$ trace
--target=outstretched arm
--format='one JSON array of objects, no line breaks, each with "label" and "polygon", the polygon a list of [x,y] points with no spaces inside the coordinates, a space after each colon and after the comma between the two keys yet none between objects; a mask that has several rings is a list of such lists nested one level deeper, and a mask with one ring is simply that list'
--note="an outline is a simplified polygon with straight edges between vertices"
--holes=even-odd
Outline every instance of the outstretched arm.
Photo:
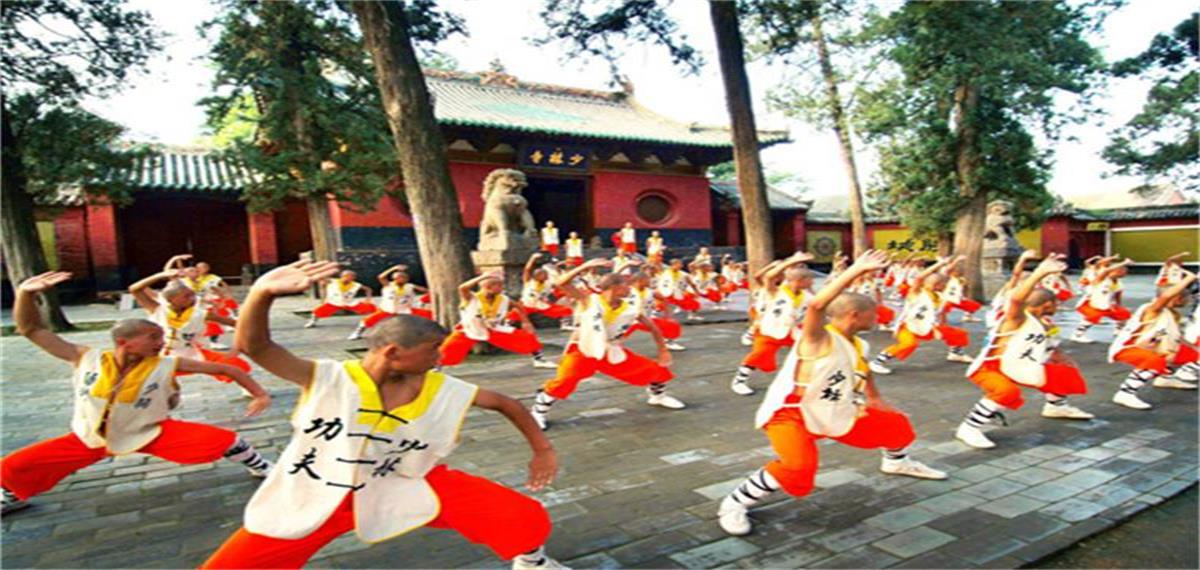
[{"label": "outstretched arm", "polygon": [[925,279],[932,275],[941,271],[943,267],[946,267],[958,260],[960,256],[953,256],[941,259],[924,269],[914,277],[912,288],[917,291],[923,286]]},{"label": "outstretched arm", "polygon": [[1111,275],[1119,270],[1132,264],[1134,260],[1128,259],[1116,264],[1108,266],[1099,271],[1096,278],[1097,282],[1102,281],[1110,277]]},{"label": "outstretched arm", "polygon": [[315,363],[310,360],[299,358],[272,340],[269,328],[269,312],[271,304],[277,296],[306,291],[317,280],[331,277],[339,271],[338,263],[326,261],[317,262],[299,261],[272,270],[255,281],[242,307],[235,334],[235,347],[269,372],[303,387],[307,387],[313,375]]},{"label": "outstretched arm", "polygon": [[788,269],[811,260],[813,256],[805,252],[799,252],[778,263],[764,274],[763,278],[763,282],[768,291],[774,291],[777,287],[775,280]]},{"label": "outstretched arm", "polygon": [[859,276],[886,267],[888,262],[886,252],[875,250],[867,250],[852,265],[822,287],[812,298],[809,302],[802,325],[802,336],[805,341],[811,343],[820,343],[824,338],[825,311],[829,304],[839,295]]},{"label": "outstretched arm", "polygon": [[1050,275],[1059,274],[1066,269],[1065,256],[1061,254],[1051,254],[1038,265],[1008,296],[1005,314],[1005,320],[1018,326],[1024,321],[1025,315],[1023,307],[1028,297],[1040,284],[1044,278]]},{"label": "outstretched arm", "polygon": [[1188,256],[1191,253],[1187,251],[1183,251],[1175,254],[1167,258],[1164,262],[1164,267],[1170,265],[1181,265],[1181,260]]},{"label": "outstretched arm", "polygon": [[158,308],[159,304],[155,296],[150,293],[150,286],[162,281],[176,278],[178,275],[178,270],[168,270],[152,275],[133,284],[128,289],[129,293],[133,295],[138,304],[144,308],[147,312],[153,312]]},{"label": "outstretched arm", "polygon": [[531,490],[536,491],[553,482],[557,471],[557,460],[555,451],[551,443],[539,428],[527,409],[511,397],[489,390],[480,388],[473,403],[475,407],[500,412],[518,429],[528,442],[534,454],[529,465],[529,478],[525,486]]},{"label": "outstretched arm", "polygon": [[47,328],[43,322],[38,311],[36,298],[38,294],[51,289],[58,284],[71,279],[71,273],[51,271],[31,277],[20,283],[16,291],[13,313],[17,333],[27,338],[34,344],[52,356],[76,365],[89,348],[85,346],[73,344]]},{"label": "outstretched arm", "polygon": [[396,264],[386,269],[379,274],[378,273],[377,279],[380,284],[385,287],[390,283],[390,277],[394,271],[403,270],[407,269],[407,265],[403,264]]},{"label": "outstretched arm", "polygon": [[229,376],[236,383],[247,390],[253,398],[246,408],[245,417],[251,417],[259,414],[270,406],[271,398],[264,388],[259,384],[247,373],[231,365],[214,362],[210,362],[184,358],[179,358],[176,371],[182,372]]},{"label": "outstretched arm", "polygon": [[577,267],[560,275],[555,281],[554,286],[558,288],[568,297],[577,303],[587,299],[588,293],[575,286],[573,282],[575,279],[586,272],[598,267],[608,267],[612,265],[611,260],[599,259],[594,259],[580,265]]},{"label": "outstretched arm", "polygon": [[183,262],[193,257],[191,254],[180,254],[171,257],[163,266],[163,272],[169,272],[173,273],[174,271],[183,269]]},{"label": "outstretched arm", "polygon": [[1177,296],[1186,291],[1197,278],[1196,274],[1189,271],[1184,271],[1182,279],[1178,282],[1165,288],[1154,300],[1151,305],[1150,310],[1156,313],[1165,308],[1170,301]]},{"label": "outstretched arm", "polygon": [[539,252],[534,252],[523,267],[522,278],[523,283],[531,280],[533,271],[537,261],[544,255]]},{"label": "outstretched arm", "polygon": [[476,286],[488,278],[496,277],[497,279],[503,275],[498,271],[494,271],[479,275],[461,284],[458,288],[461,300],[465,302],[469,302]]},{"label": "outstretched arm", "polygon": [[1026,264],[1037,257],[1037,253],[1032,250],[1025,250],[1019,257],[1014,264],[1013,271],[1007,284],[1007,288],[1012,289],[1017,287],[1021,282]]}]

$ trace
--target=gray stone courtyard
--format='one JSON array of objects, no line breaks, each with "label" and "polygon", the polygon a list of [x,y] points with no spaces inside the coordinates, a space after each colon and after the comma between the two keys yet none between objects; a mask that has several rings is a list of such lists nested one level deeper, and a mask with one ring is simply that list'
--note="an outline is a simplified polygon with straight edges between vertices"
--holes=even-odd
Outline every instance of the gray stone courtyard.
[{"label": "gray stone courtyard", "polygon": [[[554,407],[549,435],[557,448],[562,470],[552,488],[534,495],[549,508],[555,524],[548,553],[574,567],[745,567],[1018,567],[1039,559],[1115,524],[1194,485],[1197,479],[1197,393],[1146,387],[1142,397],[1156,406],[1144,413],[1117,406],[1108,401],[1127,368],[1105,362],[1106,343],[1066,346],[1089,380],[1090,393],[1072,402],[1097,415],[1096,421],[1076,422],[1040,418],[1040,397],[1028,393],[1026,407],[1007,416],[1011,424],[988,433],[999,446],[986,452],[970,449],[952,439],[953,429],[980,394],[963,376],[965,365],[944,362],[944,347],[926,346],[878,383],[885,397],[912,417],[919,439],[915,457],[951,473],[948,481],[921,481],[878,473],[879,454],[834,444],[824,445],[817,491],[800,501],[783,496],[752,512],[756,531],[747,537],[727,537],[715,523],[717,503],[724,494],[772,455],[765,437],[753,429],[752,416],[760,398],[734,396],[727,384],[746,348],[737,343],[745,323],[724,321],[737,314],[727,313],[685,328],[686,352],[676,353],[672,393],[690,405],[680,412],[648,407],[641,390],[604,378],[585,382],[575,397]],[[34,499],[35,507],[3,519],[4,567],[196,567],[240,524],[242,509],[258,482],[228,462],[183,467],[135,454],[102,462],[65,479],[56,489]],[[3,452],[67,431],[70,408],[68,367],[43,355],[18,336],[2,338]],[[374,547],[345,536],[317,554],[313,567],[504,567],[502,562],[451,532],[424,529]],[[234,428],[274,458],[291,435],[287,419],[299,391],[259,370],[256,376],[274,396],[274,405],[262,418],[241,419],[245,401],[235,388],[198,376],[183,378],[184,403],[176,416]],[[497,414],[472,411],[450,465],[515,486],[523,482],[529,454],[524,439]],[[362,343],[344,340],[355,320],[351,317],[330,318],[315,329],[303,329],[302,299],[289,299],[273,316],[277,340],[305,357],[352,358]],[[535,388],[554,371],[534,370],[526,359],[503,356],[474,357],[450,373],[529,402]],[[1126,303],[1135,306],[1149,295],[1148,278],[1135,278]],[[541,330],[551,358],[564,346],[563,332]],[[88,321],[119,316],[111,309],[86,308],[74,313]],[[75,342],[105,346],[105,332],[72,334]],[[884,332],[866,335],[875,351],[888,343]],[[1068,331],[1078,320],[1066,309],[1058,319]],[[983,339],[980,325],[969,324],[974,348]],[[757,374],[751,381],[761,395],[770,378]],[[1108,340],[1111,326],[1101,326],[1090,334]],[[650,347],[644,334],[632,346],[641,352]]]}]

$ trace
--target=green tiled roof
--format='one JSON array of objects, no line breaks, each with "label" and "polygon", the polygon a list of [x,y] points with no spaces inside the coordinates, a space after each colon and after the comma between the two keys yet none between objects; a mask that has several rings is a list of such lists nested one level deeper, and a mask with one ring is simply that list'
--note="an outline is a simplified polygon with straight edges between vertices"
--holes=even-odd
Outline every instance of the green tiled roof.
[{"label": "green tiled roof", "polygon": [[[811,206],[811,202],[786,193],[774,187],[767,185],[767,196],[770,209],[777,210],[806,210]],[[710,181],[710,188],[722,197],[730,202],[736,207],[740,207],[740,196],[736,183],[723,181]]]},{"label": "green tiled roof", "polygon": [[[656,114],[644,108],[625,92],[605,92],[518,81],[515,77],[501,74],[426,71],[426,81],[433,96],[436,119],[443,125],[494,128],[565,136],[690,146],[727,148],[732,146],[729,128],[682,123]],[[789,140],[785,131],[759,131],[760,145],[765,146]]]},{"label": "green tiled roof", "polygon": [[1124,221],[1150,219],[1161,219],[1188,218],[1195,222],[1200,221],[1200,203],[1183,204],[1160,206],[1147,206],[1127,208],[1080,210],[1098,220],[1111,221]]},{"label": "green tiled roof", "polygon": [[133,179],[127,179],[132,185],[140,188],[211,192],[239,192],[252,175],[249,170],[224,160],[218,156],[201,149],[165,149],[140,161],[129,174]]}]

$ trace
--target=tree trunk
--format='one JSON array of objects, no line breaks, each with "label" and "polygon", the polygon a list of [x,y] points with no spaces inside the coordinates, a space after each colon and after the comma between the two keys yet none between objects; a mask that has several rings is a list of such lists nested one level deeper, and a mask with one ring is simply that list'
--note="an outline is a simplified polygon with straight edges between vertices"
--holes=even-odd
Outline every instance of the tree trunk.
[{"label": "tree trunk", "polygon": [[730,1],[710,0],[710,13],[716,40],[727,105],[731,120],[735,167],[745,232],[747,257],[752,273],[774,259],[773,236],[769,205],[760,157],[756,125],[752,106],[749,82],[746,74],[743,48],[735,2]]},{"label": "tree trunk", "polygon": [[[0,179],[0,225],[2,229],[2,250],[5,269],[14,292],[19,283],[30,277],[43,273],[49,270],[37,231],[33,198],[26,190],[26,182],[20,156],[19,140],[11,128],[10,116],[5,110],[0,127],[2,131],[2,159],[3,175]],[[63,313],[56,291],[51,289],[40,296],[38,307],[43,322],[54,331],[72,330],[72,326]]]},{"label": "tree trunk", "polygon": [[849,210],[852,233],[853,253],[852,257],[856,258],[866,250],[866,234],[862,195],[849,128],[837,87],[837,78],[832,65],[824,35],[818,7],[812,20],[812,24],[820,67],[825,86],[827,102],[833,122],[833,128],[839,141],[842,160],[850,184],[849,193]]},{"label": "tree trunk", "polygon": [[325,197],[314,196],[305,199],[313,248],[314,260],[324,260],[337,261],[337,254],[339,247],[339,242],[337,233],[333,226],[329,203]]},{"label": "tree trunk", "polygon": [[978,157],[976,149],[977,133],[974,122],[978,103],[978,90],[968,81],[963,81],[954,92],[954,110],[956,137],[956,172],[960,195],[969,198],[968,204],[957,213],[954,230],[954,253],[965,256],[963,272],[968,281],[967,296],[976,299],[985,299],[981,267],[981,257],[985,230],[988,197],[987,192],[979,187],[976,180]]},{"label": "tree trunk", "polygon": [[351,3],[375,67],[377,82],[400,162],[405,192],[411,212],[419,251],[432,296],[438,322],[450,327],[458,321],[458,285],[474,274],[464,235],[462,219],[446,156],[446,145],[436,120],[423,74],[414,52],[403,4],[398,2],[363,1]]}]

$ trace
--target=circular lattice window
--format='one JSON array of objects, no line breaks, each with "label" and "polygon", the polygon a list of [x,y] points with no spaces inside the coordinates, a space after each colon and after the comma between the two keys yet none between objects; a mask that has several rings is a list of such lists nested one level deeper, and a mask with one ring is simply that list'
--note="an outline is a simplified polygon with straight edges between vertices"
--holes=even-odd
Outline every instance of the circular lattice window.
[{"label": "circular lattice window", "polygon": [[647,194],[638,199],[636,205],[637,216],[644,221],[650,223],[660,223],[667,219],[671,214],[671,202],[662,196],[657,194]]}]

